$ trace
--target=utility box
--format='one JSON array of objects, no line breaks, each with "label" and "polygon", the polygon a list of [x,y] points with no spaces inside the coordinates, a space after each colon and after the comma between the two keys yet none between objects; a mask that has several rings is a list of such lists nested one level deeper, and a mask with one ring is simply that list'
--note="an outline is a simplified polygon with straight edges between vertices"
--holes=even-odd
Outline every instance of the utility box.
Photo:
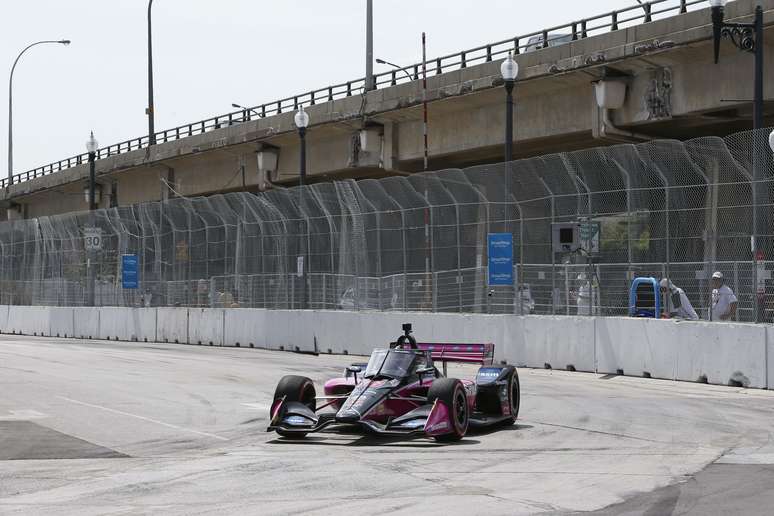
[{"label": "utility box", "polygon": [[576,222],[572,223],[556,223],[552,224],[552,231],[553,253],[572,253],[577,251],[582,247],[582,243],[580,239],[580,224]]},{"label": "utility box", "polygon": [[279,149],[273,147],[265,146],[258,151],[257,150],[256,155],[258,178],[257,182],[260,190],[263,191],[270,189],[272,187],[272,183],[278,179],[277,175]]}]

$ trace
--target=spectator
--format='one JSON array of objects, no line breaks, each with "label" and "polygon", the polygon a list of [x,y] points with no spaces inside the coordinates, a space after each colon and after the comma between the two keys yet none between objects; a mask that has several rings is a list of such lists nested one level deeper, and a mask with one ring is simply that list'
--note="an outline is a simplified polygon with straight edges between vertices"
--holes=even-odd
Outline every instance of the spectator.
[{"label": "spectator", "polygon": [[691,320],[697,320],[698,316],[686,294],[683,289],[676,287],[668,278],[663,278],[660,282],[660,291],[662,298],[666,300],[663,304],[663,316],[666,318],[672,318],[676,317]]},{"label": "spectator", "polygon": [[578,287],[576,297],[577,315],[599,315],[599,293],[597,287],[592,282],[588,280],[585,273],[582,273],[577,276]]},{"label": "spectator", "polygon": [[235,289],[230,292],[230,304],[226,307],[235,308],[240,308],[238,293]]},{"label": "spectator", "polygon": [[712,297],[711,320],[716,321],[728,321],[736,318],[737,306],[737,298],[731,288],[725,285],[723,273],[718,271],[713,273],[711,282],[712,284]]},{"label": "spectator", "polygon": [[220,292],[218,301],[219,303],[219,307],[230,308],[234,303],[234,298],[231,292],[227,290],[223,290],[225,291]]}]

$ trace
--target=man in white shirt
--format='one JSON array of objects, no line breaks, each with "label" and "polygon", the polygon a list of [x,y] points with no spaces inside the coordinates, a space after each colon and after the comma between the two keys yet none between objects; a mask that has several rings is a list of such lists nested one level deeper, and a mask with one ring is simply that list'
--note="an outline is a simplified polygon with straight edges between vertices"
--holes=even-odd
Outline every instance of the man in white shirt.
[{"label": "man in white shirt", "polygon": [[663,301],[663,312],[665,317],[676,317],[691,320],[697,320],[698,316],[686,294],[683,289],[676,287],[668,278],[663,278],[660,283],[660,290]]},{"label": "man in white shirt", "polygon": [[737,298],[729,287],[724,284],[724,277],[722,273],[718,271],[713,273],[712,278],[712,300],[711,317],[713,321],[730,321],[736,319],[737,303]]},{"label": "man in white shirt", "polygon": [[577,315],[599,315],[599,293],[598,288],[589,281],[588,281],[585,273],[582,273],[577,276],[578,286],[577,292],[575,293],[577,309]]}]

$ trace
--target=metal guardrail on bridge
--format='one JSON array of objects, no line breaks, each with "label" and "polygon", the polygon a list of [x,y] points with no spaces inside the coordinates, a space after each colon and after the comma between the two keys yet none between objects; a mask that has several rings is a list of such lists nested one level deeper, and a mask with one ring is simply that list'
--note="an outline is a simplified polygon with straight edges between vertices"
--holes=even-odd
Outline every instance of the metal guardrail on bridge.
[{"label": "metal guardrail on bridge", "polygon": [[[550,28],[427,60],[427,73],[436,75],[503,58],[510,51],[521,53],[598,35],[686,12],[705,2],[705,0],[652,0],[647,2]],[[364,77],[312,91],[172,128],[155,133],[156,143],[164,143],[208,132],[235,124],[297,110],[301,106],[307,106],[322,102],[328,102],[362,93],[365,85]],[[88,153],[83,153],[14,175],[12,182],[19,183],[74,167],[88,162]],[[420,79],[423,63],[417,63],[406,67],[376,74],[375,87],[387,87]],[[99,159],[149,147],[148,134],[98,149],[96,155]],[[9,179],[0,179],[0,188],[8,187]]]}]

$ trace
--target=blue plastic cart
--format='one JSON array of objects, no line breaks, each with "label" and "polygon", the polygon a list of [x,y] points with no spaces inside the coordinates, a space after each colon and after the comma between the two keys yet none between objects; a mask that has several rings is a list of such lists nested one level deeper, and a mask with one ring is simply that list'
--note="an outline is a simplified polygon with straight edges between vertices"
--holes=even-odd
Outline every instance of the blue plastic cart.
[{"label": "blue plastic cart", "polygon": [[629,315],[633,317],[660,318],[661,310],[661,298],[659,288],[659,283],[654,277],[638,277],[633,280],[631,285],[629,299]]}]

